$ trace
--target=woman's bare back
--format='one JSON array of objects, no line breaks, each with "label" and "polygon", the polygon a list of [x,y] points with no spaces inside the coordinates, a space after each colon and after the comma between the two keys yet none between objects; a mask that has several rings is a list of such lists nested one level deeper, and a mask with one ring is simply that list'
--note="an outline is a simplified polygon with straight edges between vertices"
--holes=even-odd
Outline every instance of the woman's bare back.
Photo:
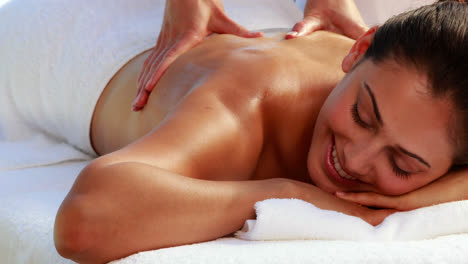
[{"label": "woman's bare back", "polygon": [[[245,138],[257,138],[258,145],[247,144],[250,149],[244,150],[246,159],[252,160],[245,170],[255,179],[269,178],[290,173],[304,181],[308,178],[305,166],[305,160],[314,122],[322,104],[330,91],[343,76],[341,69],[341,61],[353,42],[341,36],[324,32],[318,32],[308,37],[286,41],[282,40],[283,33],[274,38],[246,39],[228,35],[213,36],[179,58],[168,70],[155,88],[144,110],[136,113],[131,111],[131,104],[136,92],[136,79],[143,63],[149,52],[145,52],[131,61],[116,74],[103,93],[96,107],[92,125],[92,142],[98,154],[105,154],[117,150],[142,137],[149,132],[155,134],[163,122],[172,118],[184,102],[191,98],[194,103],[190,103],[190,111],[198,111],[199,116],[218,107],[208,105],[204,99],[211,97],[230,112],[251,134]],[[205,146],[217,143],[215,132],[206,132]],[[185,129],[190,130],[202,129],[187,119]],[[218,122],[216,131],[223,131],[221,122]],[[175,133],[171,141],[178,141]],[[185,153],[186,149],[181,146],[181,151]]]},{"label": "woman's bare back", "polygon": [[[302,93],[291,87],[304,86],[309,83],[315,88],[336,82],[343,76],[340,67],[341,60],[350,47],[351,41],[340,36],[324,32],[320,32],[307,38],[287,41],[280,40],[284,33],[272,38],[244,39],[229,35],[220,35],[211,37],[195,48],[180,57],[167,71],[150,96],[148,104],[142,112],[131,112],[131,104],[136,92],[136,85],[138,74],[150,50],[140,54],[125,65],[113,78],[105,89],[96,107],[92,124],[92,140],[94,147],[99,154],[105,154],[120,148],[141,137],[157,126],[184,96],[201,84],[205,77],[222,72],[232,71],[240,74],[246,79],[251,78],[252,85],[248,87],[239,87],[239,90],[248,89],[256,91],[263,89],[266,85],[271,86],[268,81],[281,79],[286,80],[284,85],[274,89],[279,89],[283,92],[289,90],[288,94]],[[245,68],[253,66],[259,69],[254,74],[262,73],[263,77],[260,81],[260,76],[254,76]],[[267,76],[278,72],[273,72],[273,67],[282,68],[284,76]],[[297,78],[302,78],[299,84]],[[220,81],[221,89],[224,84]],[[328,89],[334,88],[329,85]]]}]

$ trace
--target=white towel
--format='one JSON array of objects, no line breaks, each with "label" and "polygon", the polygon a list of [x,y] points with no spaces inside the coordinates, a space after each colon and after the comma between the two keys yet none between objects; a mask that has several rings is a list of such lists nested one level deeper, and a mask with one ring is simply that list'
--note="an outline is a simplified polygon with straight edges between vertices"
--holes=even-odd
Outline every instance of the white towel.
[{"label": "white towel", "polygon": [[429,239],[441,236],[462,233],[468,233],[468,201],[452,202],[418,209],[412,211],[395,213],[389,216],[379,225],[374,227],[363,220],[359,218],[332,211],[320,209],[309,203],[296,199],[269,199],[256,203],[255,208],[257,216],[257,220],[247,220],[243,228],[236,233],[236,237],[247,240],[290,240],[307,239],[340,240],[389,241],[394,240],[403,241]]},{"label": "white towel", "polygon": [[[354,241],[299,240],[291,241],[251,241],[232,238],[224,238],[209,242],[142,252],[111,263],[120,264],[169,264],[194,263],[217,264],[221,263],[250,264],[281,264],[285,263],[298,264],[306,263],[327,264],[375,264],[466,264],[468,257],[468,234],[445,236],[434,239],[415,241],[392,241],[376,242]],[[56,212],[61,202],[72,185],[75,177],[87,162],[75,162],[39,168],[0,172],[0,263],[14,264],[57,264],[74,263],[60,257],[54,248],[53,237],[53,225]]]},{"label": "white towel", "polygon": [[66,161],[82,161],[91,159],[91,157],[63,142],[61,142],[42,134],[37,134],[29,139],[20,141],[0,141],[0,172],[5,171],[22,169],[57,164]]},{"label": "white towel", "polygon": [[[85,0],[75,1],[53,0],[0,0],[0,139],[14,142],[0,142],[0,171],[54,164],[69,160],[81,160],[89,157],[64,144],[66,142],[87,153],[94,154],[90,141],[90,125],[93,111],[100,94],[113,75],[129,60],[138,54],[154,46],[161,24],[165,0]],[[301,17],[301,13],[291,0],[230,0],[223,1],[228,15],[236,21],[251,29],[274,28],[289,28]]]}]

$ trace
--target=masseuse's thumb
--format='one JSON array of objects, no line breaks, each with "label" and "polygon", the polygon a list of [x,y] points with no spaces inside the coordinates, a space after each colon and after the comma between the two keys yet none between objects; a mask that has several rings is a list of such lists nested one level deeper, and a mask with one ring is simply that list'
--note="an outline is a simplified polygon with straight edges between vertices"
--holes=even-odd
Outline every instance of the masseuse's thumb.
[{"label": "masseuse's thumb", "polygon": [[221,13],[218,17],[213,23],[213,27],[211,31],[215,33],[222,33],[236,35],[241,37],[250,38],[254,38],[263,36],[263,32],[254,32],[250,31],[244,27],[234,21],[228,17],[225,13]]},{"label": "masseuse's thumb", "polygon": [[307,35],[315,31],[323,29],[323,25],[320,19],[317,18],[312,16],[308,16],[310,17],[306,17],[301,21],[295,24],[291,31],[284,38],[289,39]]},{"label": "masseuse's thumb", "polygon": [[356,40],[362,35],[369,29],[362,21],[362,23],[351,19],[345,16],[335,14],[333,18],[333,22],[337,28],[341,30],[343,33],[345,35],[352,39]]}]

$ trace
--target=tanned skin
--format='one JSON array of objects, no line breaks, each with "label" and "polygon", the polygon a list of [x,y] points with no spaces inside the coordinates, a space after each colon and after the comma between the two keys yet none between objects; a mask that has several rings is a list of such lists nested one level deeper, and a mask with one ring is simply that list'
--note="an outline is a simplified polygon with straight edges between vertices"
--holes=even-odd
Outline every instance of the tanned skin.
[{"label": "tanned skin", "polygon": [[324,101],[330,92],[343,77],[341,63],[354,41],[332,33],[318,32],[306,37],[284,41],[284,33],[272,38],[246,39],[229,35],[212,36],[176,60],[157,84],[142,112],[132,112],[131,107],[136,90],[137,76],[149,51],[137,56],[117,73],[104,91],[96,107],[92,124],[91,138],[95,149],[101,156],[89,164],[80,174],[58,212],[55,227],[55,243],[60,254],[81,263],[101,263],[124,257],[137,252],[210,240],[231,234],[241,228],[246,219],[255,218],[254,203],[269,198],[297,198],[313,202],[316,206],[359,216],[364,208],[337,198],[312,185],[307,170],[306,162],[315,120]]}]

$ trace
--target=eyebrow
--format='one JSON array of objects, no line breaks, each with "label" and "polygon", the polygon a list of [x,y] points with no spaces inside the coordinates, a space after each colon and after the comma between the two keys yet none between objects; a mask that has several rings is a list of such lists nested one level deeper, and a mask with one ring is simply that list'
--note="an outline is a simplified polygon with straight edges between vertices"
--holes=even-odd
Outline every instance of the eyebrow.
[{"label": "eyebrow", "polygon": [[398,145],[398,149],[402,152],[411,157],[416,159],[428,167],[431,168],[430,164],[420,157],[413,153],[412,153],[405,149],[399,146]]},{"label": "eyebrow", "polygon": [[[373,109],[376,119],[382,128],[384,124],[379,111],[375,97],[373,93],[368,84],[364,81],[363,84],[371,99],[373,105]],[[412,153],[405,149],[400,146],[397,146],[398,149],[405,154],[417,160],[425,165],[430,168],[431,168],[430,164],[422,158],[413,153]]]},{"label": "eyebrow", "polygon": [[376,103],[375,97],[372,91],[369,86],[366,82],[363,82],[363,84],[371,98],[373,106],[373,110],[376,118],[381,127],[384,125],[382,120],[381,117],[378,106],[377,105],[377,101]]}]

